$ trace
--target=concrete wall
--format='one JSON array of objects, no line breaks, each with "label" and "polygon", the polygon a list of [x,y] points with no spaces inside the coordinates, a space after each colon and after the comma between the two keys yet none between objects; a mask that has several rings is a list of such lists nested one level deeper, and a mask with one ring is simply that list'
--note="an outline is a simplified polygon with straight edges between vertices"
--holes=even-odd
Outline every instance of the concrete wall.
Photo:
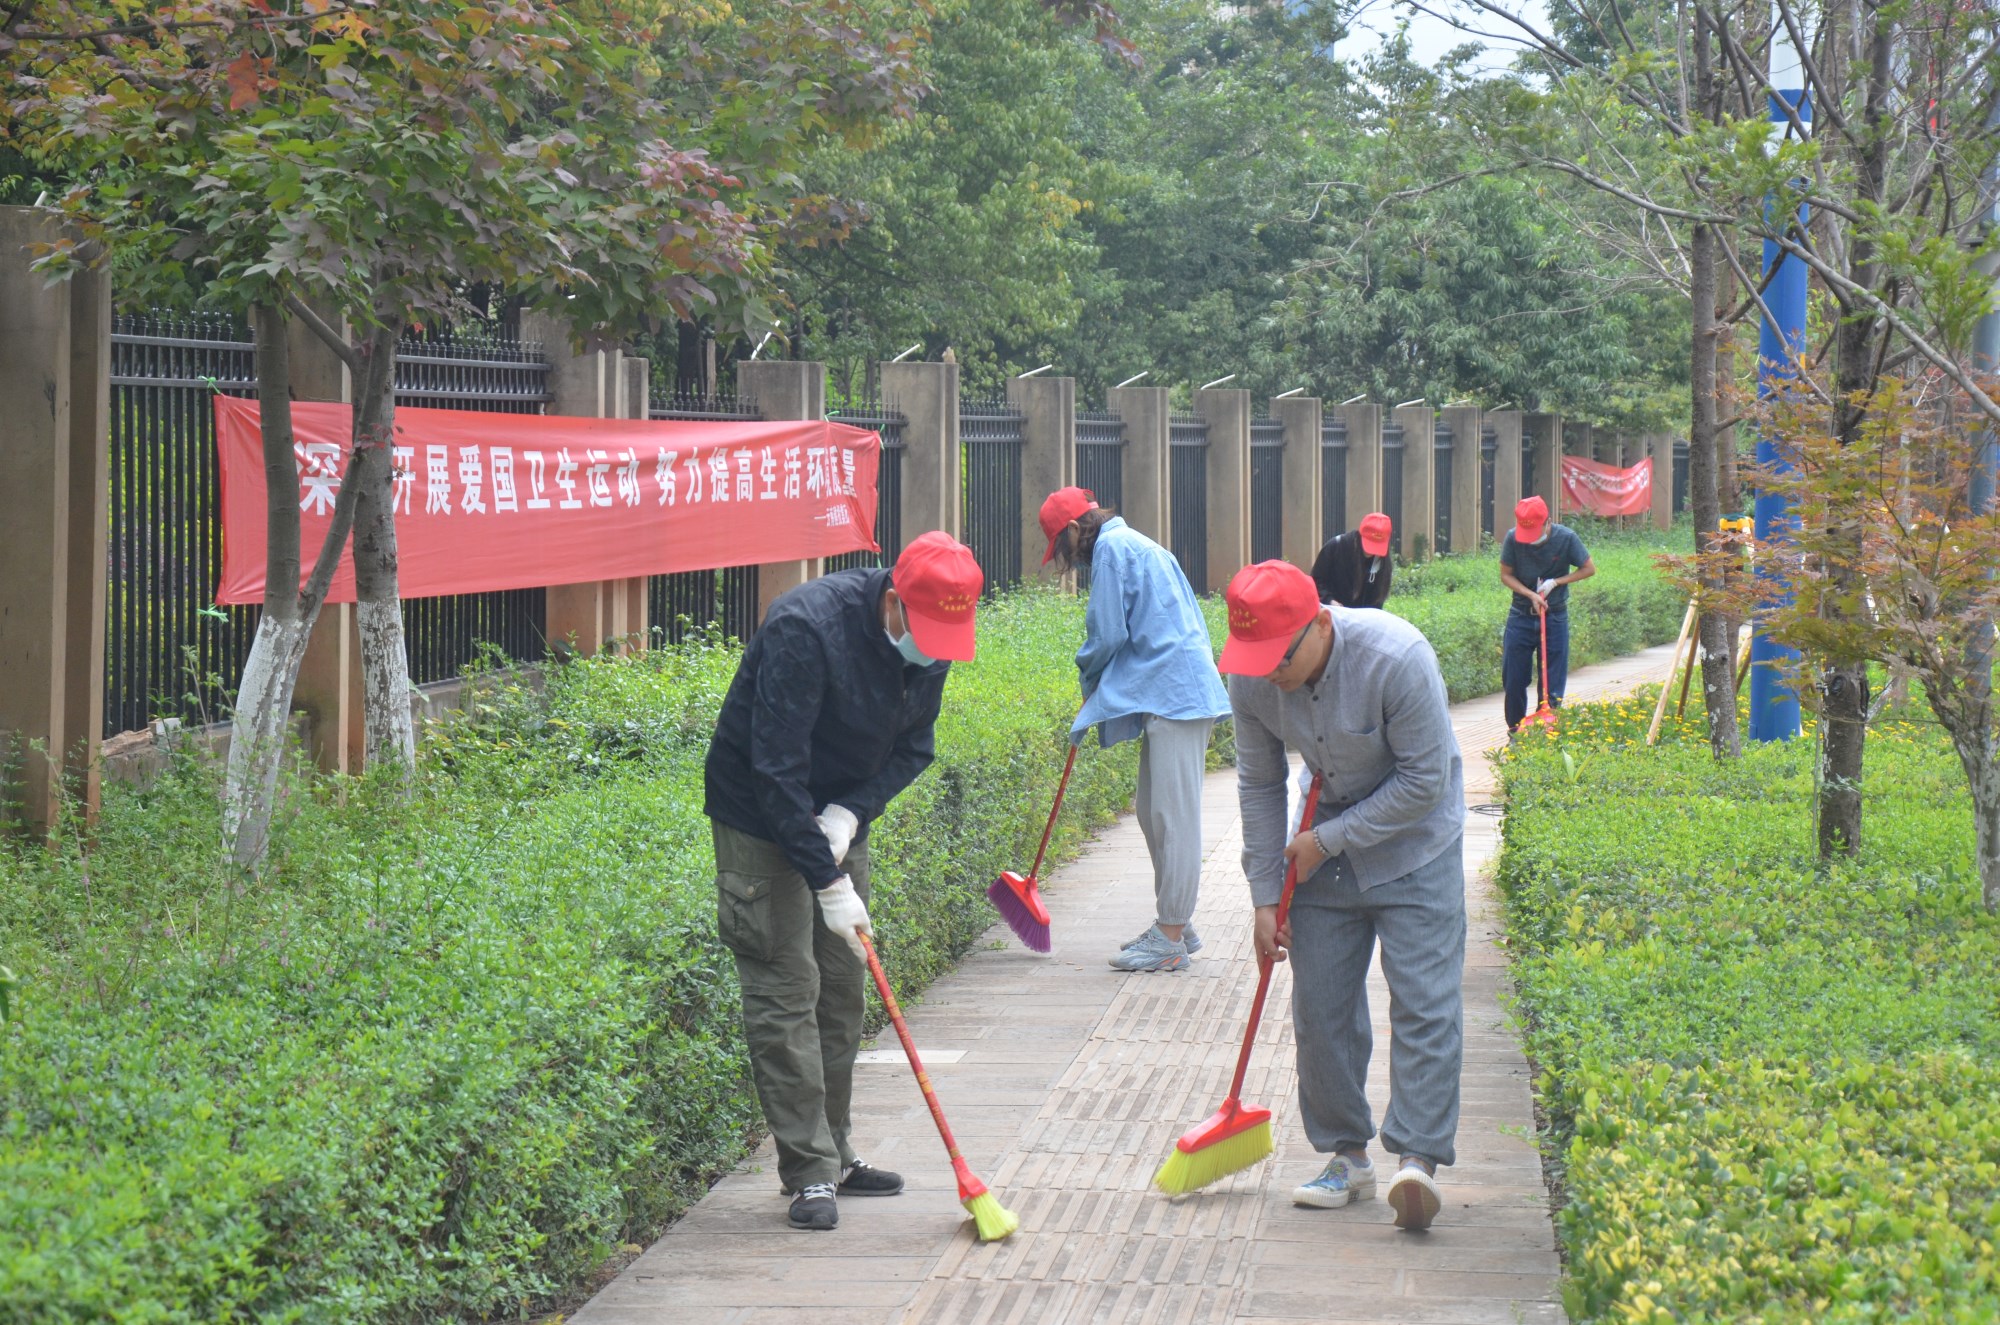
[{"label": "concrete wall", "polygon": [[1404,443],[1402,478],[1402,526],[1397,532],[1400,555],[1406,560],[1429,559],[1435,547],[1434,409],[1423,404],[1396,408],[1391,411],[1392,420],[1402,426]]},{"label": "concrete wall", "polygon": [[1448,514],[1451,533],[1451,552],[1459,553],[1476,551],[1480,545],[1482,508],[1481,497],[1483,472],[1482,435],[1482,411],[1476,407],[1448,407],[1441,411],[1442,420],[1452,430],[1453,448],[1450,458],[1452,488],[1451,509]]},{"label": "concrete wall", "polygon": [[1519,410],[1495,411],[1485,416],[1485,422],[1494,427],[1496,443],[1495,461],[1494,538],[1499,541],[1512,526],[1514,509],[1523,496],[1521,478],[1521,448],[1523,440],[1524,415]]},{"label": "concrete wall", "polygon": [[[739,393],[754,403],[755,408],[766,420],[816,420],[825,418],[825,365],[818,361],[747,361],[737,366]],[[783,593],[821,574],[823,563],[820,558],[759,564],[758,571],[758,620],[760,624],[773,601]]]},{"label": "concrete wall", "polygon": [[1347,444],[1346,528],[1358,529],[1363,518],[1381,508],[1383,463],[1382,450],[1383,411],[1380,404],[1357,402],[1335,407],[1345,424]]},{"label": "concrete wall", "polygon": [[880,364],[880,379],[884,408],[906,415],[901,473],[902,493],[901,528],[905,545],[924,532],[940,530],[961,538],[962,520],[959,472],[959,366],[954,363],[905,362]]}]

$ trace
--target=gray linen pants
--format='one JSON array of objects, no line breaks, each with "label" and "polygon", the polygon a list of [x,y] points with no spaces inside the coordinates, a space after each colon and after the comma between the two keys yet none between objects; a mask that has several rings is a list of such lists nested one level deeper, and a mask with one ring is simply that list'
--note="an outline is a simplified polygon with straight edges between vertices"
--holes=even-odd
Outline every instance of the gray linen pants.
[{"label": "gray linen pants", "polygon": [[1300,1110],[1309,1140],[1320,1153],[1362,1148],[1375,1134],[1366,1087],[1373,1040],[1365,979],[1378,938],[1391,1002],[1391,1097],[1381,1130],[1382,1144],[1394,1155],[1417,1155],[1446,1166],[1454,1162],[1463,1046],[1461,986],[1466,929],[1461,838],[1432,861],[1402,877],[1362,891],[1343,855],[1327,863],[1296,888],[1291,910],[1294,1026],[1298,1061]]},{"label": "gray linen pants", "polygon": [[1197,901],[1202,860],[1201,803],[1207,750],[1213,725],[1213,719],[1174,720],[1148,715],[1143,723],[1135,811],[1154,866],[1157,924],[1182,926],[1191,920]]},{"label": "gray linen pants", "polygon": [[[757,1094],[777,1148],[779,1179],[787,1195],[813,1183],[835,1183],[855,1156],[849,1141],[852,1076],[864,1019],[865,963],[821,921],[816,897],[779,846],[711,820],[717,870],[718,936],[735,957],[741,993],[743,1023]],[[865,902],[869,895],[868,844],[864,841],[852,846],[843,864],[857,893]]]}]

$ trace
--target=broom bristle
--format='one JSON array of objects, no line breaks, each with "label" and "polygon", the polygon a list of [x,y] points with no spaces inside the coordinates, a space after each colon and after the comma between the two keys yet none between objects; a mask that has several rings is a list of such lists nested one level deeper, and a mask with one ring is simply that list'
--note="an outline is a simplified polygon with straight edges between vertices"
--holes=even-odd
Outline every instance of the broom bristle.
[{"label": "broom bristle", "polygon": [[990,1192],[982,1192],[977,1195],[966,1198],[962,1203],[974,1220],[978,1238],[982,1242],[998,1240],[1009,1236],[1019,1228],[1019,1219],[1015,1214],[1003,1207]]},{"label": "broom bristle", "polygon": [[1026,947],[1036,952],[1045,954],[1051,951],[1051,927],[1045,912],[1038,918],[1033,907],[1003,877],[990,884],[986,894],[1004,921]]},{"label": "broom bristle", "polygon": [[1154,1184],[1168,1194],[1180,1194],[1196,1190],[1253,1166],[1271,1154],[1274,1148],[1270,1123],[1265,1121],[1191,1152],[1176,1147],[1155,1176]]}]

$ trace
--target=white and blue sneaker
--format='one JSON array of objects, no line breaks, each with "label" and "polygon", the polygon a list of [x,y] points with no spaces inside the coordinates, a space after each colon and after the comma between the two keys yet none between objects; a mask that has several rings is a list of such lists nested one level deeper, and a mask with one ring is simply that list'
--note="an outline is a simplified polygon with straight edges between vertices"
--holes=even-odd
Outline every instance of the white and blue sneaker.
[{"label": "white and blue sneaker", "polygon": [[1320,1175],[1295,1189],[1293,1197],[1295,1205],[1326,1209],[1340,1208],[1354,1201],[1370,1198],[1375,1194],[1376,1171],[1371,1162],[1357,1163],[1347,1156],[1335,1154]]},{"label": "white and blue sneaker", "polygon": [[1125,971],[1176,971],[1184,969],[1190,964],[1190,950],[1183,941],[1168,939],[1155,927],[1109,960],[1113,968]]},{"label": "white and blue sneaker", "polygon": [[[1190,955],[1198,952],[1204,944],[1193,926],[1190,922],[1184,927],[1181,941]],[[1120,946],[1122,950],[1128,950],[1152,939],[1164,939],[1163,934],[1156,923],[1140,935]]]}]

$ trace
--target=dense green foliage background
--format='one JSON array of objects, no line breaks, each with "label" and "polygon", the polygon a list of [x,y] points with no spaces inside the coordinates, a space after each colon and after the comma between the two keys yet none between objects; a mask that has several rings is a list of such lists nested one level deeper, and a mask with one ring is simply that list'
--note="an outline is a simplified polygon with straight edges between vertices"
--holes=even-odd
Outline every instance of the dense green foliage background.
[{"label": "dense green foliage background", "polygon": [[[0,959],[21,977],[13,1019],[0,1027],[0,1321],[403,1321],[507,1314],[576,1280],[613,1250],[667,1222],[740,1154],[758,1122],[738,1035],[733,966],[713,939],[712,858],[701,802],[701,758],[737,652],[706,645],[551,670],[546,697],[506,690],[426,744],[420,793],[407,805],[359,785],[291,794],[264,883],[237,893],[219,855],[214,771],[189,758],[149,792],[112,789],[94,839],[0,852]],[[982,891],[996,872],[1031,860],[1058,774],[1077,691],[1071,655],[1082,634],[1080,600],[1031,592],[983,608],[980,660],[952,669],[936,764],[878,824],[873,915],[898,992],[915,995],[993,921]],[[1129,801],[1135,770],[1132,746],[1080,754],[1054,852],[1069,853],[1086,830]]]},{"label": "dense green foliage background", "polygon": [[2000,1010],[1992,975],[2000,955],[2000,924],[1980,910],[1965,783],[1946,742],[1918,708],[1893,713],[1870,732],[1865,850],[1856,862],[1826,868],[1815,861],[1812,727],[1795,742],[1751,747],[1740,761],[1714,761],[1697,716],[1670,726],[1659,748],[1642,745],[1651,705],[1641,697],[1567,712],[1559,736],[1524,738],[1501,765],[1508,806],[1500,871],[1520,1002],[1562,1173],[1571,1317],[1579,1321],[1759,1320],[1767,1323],[1991,1320],[2000,1284]]}]

